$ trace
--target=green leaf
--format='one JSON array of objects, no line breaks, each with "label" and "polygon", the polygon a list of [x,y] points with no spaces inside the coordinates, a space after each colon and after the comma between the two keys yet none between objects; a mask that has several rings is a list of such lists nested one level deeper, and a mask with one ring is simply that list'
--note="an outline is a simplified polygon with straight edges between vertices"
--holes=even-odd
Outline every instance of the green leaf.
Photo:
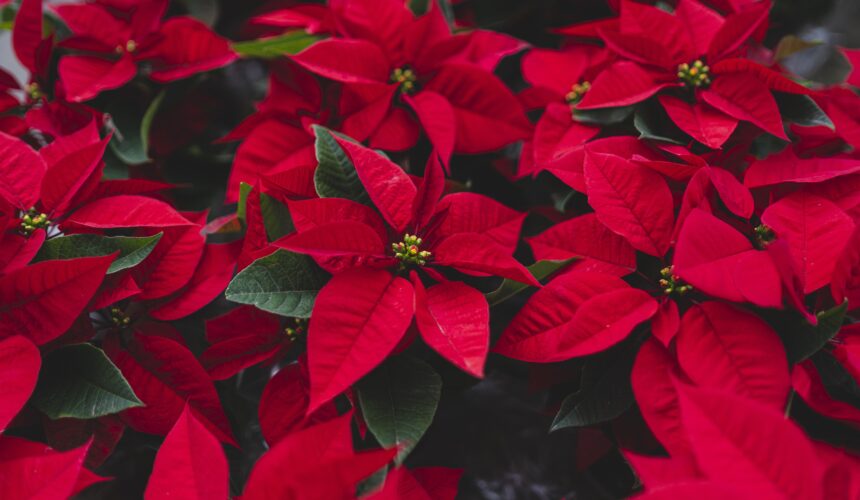
[{"label": "green leaf", "polygon": [[52,352],[45,357],[31,402],[51,419],[64,418],[68,417],[86,419],[117,413],[126,409],[144,405],[138,399],[122,374],[101,350],[90,344],[76,344],[63,347]]},{"label": "green leaf", "polygon": [[294,230],[294,226],[287,206],[269,195],[261,192],[261,212],[267,235],[270,241],[274,241],[288,234]]},{"label": "green leaf", "polygon": [[[588,361],[583,370],[581,386],[580,390],[566,397],[551,426],[551,431],[569,427],[582,427],[602,423],[618,417],[633,405],[634,397],[630,381],[630,376],[638,347],[641,343],[637,342],[620,346],[618,352],[609,352]],[[608,361],[605,357],[615,354]]]},{"label": "green leaf", "polygon": [[149,141],[150,133],[153,121],[164,100],[166,93],[167,92],[163,90],[154,98],[146,110],[141,121],[140,127],[141,141],[145,156],[149,159]]},{"label": "green leaf", "polygon": [[[529,287],[530,286],[513,280],[505,279],[497,289],[487,294],[486,298],[490,306],[494,306],[511,298]],[[569,259],[563,261],[545,260],[539,261],[527,267],[528,271],[538,280],[542,280],[577,259]]]},{"label": "green leaf", "polygon": [[317,41],[322,39],[322,37],[309,34],[303,30],[297,30],[277,36],[242,42],[237,42],[232,45],[234,51],[243,57],[250,57],[266,59],[271,59],[283,56],[296,54]]},{"label": "green leaf", "polygon": [[237,218],[241,221],[243,225],[246,224],[247,204],[248,197],[250,193],[253,188],[250,184],[244,182],[240,182],[239,198],[238,202],[237,211]]},{"label": "green leaf", "polygon": [[332,197],[349,199],[364,204],[370,204],[370,199],[360,180],[353,164],[349,157],[337,143],[334,138],[331,131],[323,127],[314,125],[313,129],[316,137],[315,146],[316,157],[319,164],[314,175],[314,184],[318,195],[323,198]]},{"label": "green leaf", "polygon": [[634,106],[617,107],[585,110],[574,109],[573,114],[576,121],[587,124],[606,125],[618,124],[626,120],[634,112]]},{"label": "green leaf", "polygon": [[831,130],[835,129],[834,125],[830,119],[826,114],[813,99],[806,95],[792,94],[778,92],[774,92],[774,96],[784,121],[792,122],[804,127],[823,126],[830,128]]},{"label": "green leaf", "polygon": [[634,126],[640,134],[640,139],[649,139],[678,144],[684,144],[687,142],[685,133],[678,128],[671,120],[663,108],[654,100],[644,102],[637,106],[634,118]]},{"label": "green leaf", "polygon": [[310,257],[280,249],[272,254],[258,259],[236,275],[226,290],[226,298],[234,302],[253,305],[263,310],[289,317],[306,318],[310,316],[317,293],[328,280],[328,274],[320,268]]},{"label": "green leaf", "polygon": [[109,267],[107,273],[110,274],[136,266],[148,256],[161,238],[164,233],[159,233],[148,237],[110,237],[92,234],[78,234],[59,237],[46,240],[35,257],[34,262],[46,260],[71,259],[82,257],[101,256],[108,255],[118,251],[120,252],[118,256]]},{"label": "green leaf", "polygon": [[438,374],[425,362],[406,356],[396,356],[389,359],[358,383],[358,400],[368,428],[383,447],[402,446],[394,462],[401,464],[408,454],[419,441],[433,420],[441,393],[442,382]]},{"label": "green leaf", "polygon": [[799,319],[786,328],[779,328],[785,347],[790,364],[798,363],[808,358],[823,348],[839,331],[842,326],[848,305],[848,300],[828,310],[817,313],[818,323],[815,327],[804,320]]},{"label": "green leaf", "polygon": [[820,351],[810,358],[819,374],[822,383],[828,395],[832,398],[860,409],[860,386],[843,364],[830,353],[826,351]]}]

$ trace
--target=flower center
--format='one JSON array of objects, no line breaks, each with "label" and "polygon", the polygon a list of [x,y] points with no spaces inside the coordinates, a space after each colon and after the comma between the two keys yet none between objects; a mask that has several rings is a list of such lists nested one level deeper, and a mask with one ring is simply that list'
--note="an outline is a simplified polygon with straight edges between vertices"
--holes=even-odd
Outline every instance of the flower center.
[{"label": "flower center", "polygon": [[124,46],[120,44],[116,46],[115,51],[116,53],[121,54],[124,52],[131,53],[135,52],[137,48],[137,43],[133,40],[128,40]]},{"label": "flower center", "polygon": [[300,318],[290,318],[288,321],[284,329],[285,336],[292,342],[297,341],[301,336],[307,332],[308,323],[308,319]]},{"label": "flower center", "polygon": [[29,235],[38,229],[44,229],[50,226],[51,222],[45,213],[38,212],[35,208],[31,208],[21,216],[20,230],[24,235]]},{"label": "flower center", "polygon": [[110,317],[111,321],[116,327],[121,328],[127,327],[131,322],[131,318],[127,315],[121,309],[117,307],[112,307],[110,310]]},{"label": "flower center", "polygon": [[413,264],[418,266],[422,266],[426,264],[432,253],[428,251],[419,249],[424,240],[416,235],[404,234],[403,241],[396,243],[392,243],[392,248],[395,258],[399,259],[404,264]]},{"label": "flower center", "polygon": [[660,273],[662,277],[659,281],[660,286],[662,287],[664,294],[669,295],[675,293],[679,295],[683,295],[693,289],[693,286],[686,284],[682,284],[680,277],[674,274],[673,266],[669,266],[661,270]]},{"label": "flower center", "polygon": [[35,101],[39,99],[45,95],[42,91],[38,83],[32,82],[26,86],[25,90],[28,96],[31,100]]},{"label": "flower center", "polygon": [[764,224],[760,224],[754,228],[755,237],[758,247],[763,249],[772,242],[775,238],[775,234],[772,229],[768,226]]},{"label": "flower center", "polygon": [[395,83],[399,85],[400,92],[404,94],[412,94],[416,89],[417,74],[410,68],[405,66],[394,69],[391,74],[390,79],[391,83]]},{"label": "flower center", "polygon": [[582,99],[586,92],[590,90],[591,86],[590,82],[586,81],[582,81],[584,82],[573,84],[569,93],[567,93],[565,97],[566,102],[572,107],[579,103]]},{"label": "flower center", "polygon": [[683,85],[689,87],[705,87],[709,86],[711,82],[710,73],[710,69],[700,58],[691,63],[683,63],[678,66],[677,76]]}]

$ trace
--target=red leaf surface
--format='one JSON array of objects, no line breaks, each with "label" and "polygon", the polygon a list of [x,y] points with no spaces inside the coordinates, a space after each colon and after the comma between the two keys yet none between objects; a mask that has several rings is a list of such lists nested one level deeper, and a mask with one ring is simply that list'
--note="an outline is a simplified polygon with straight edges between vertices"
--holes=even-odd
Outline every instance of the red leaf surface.
[{"label": "red leaf surface", "polygon": [[137,69],[131,57],[126,55],[115,61],[99,57],[84,55],[68,55],[60,59],[58,66],[59,75],[68,99],[74,102],[79,102],[91,99],[103,91],[110,90],[120,87],[129,81],[135,76]]},{"label": "red leaf surface", "polygon": [[399,232],[403,231],[412,218],[412,205],[416,195],[417,189],[403,169],[377,152],[336,136],[334,138],[352,160],[359,178],[366,189],[371,199],[389,225]]},{"label": "red leaf surface", "polygon": [[146,406],[123,411],[122,417],[130,426],[138,431],[161,435],[166,435],[182,412],[186,403],[192,407],[203,424],[221,441],[230,444],[236,443],[211,379],[190,350],[175,340],[158,335],[136,333],[124,350],[120,347],[116,336],[111,337],[105,345],[105,351],[121,371],[138,397]]},{"label": "red leaf surface", "polygon": [[691,105],[678,98],[670,96],[658,96],[660,102],[673,122],[685,132],[698,141],[707,146],[716,149],[720,149],[737,127],[738,120],[719,111],[704,103],[699,103]]},{"label": "red leaf surface", "polygon": [[66,212],[75,197],[88,182],[96,175],[96,182],[101,173],[98,169],[102,161],[102,157],[109,141],[109,137],[101,141],[83,147],[62,157],[55,163],[51,165],[41,183],[41,201],[45,211],[55,217]]},{"label": "red leaf surface", "polygon": [[482,234],[472,233],[460,233],[449,236],[438,244],[432,247],[431,264],[450,267],[466,272],[477,272],[510,279],[537,287],[541,285],[528,270],[521,264],[504,248],[489,237]]},{"label": "red leaf surface", "polygon": [[317,42],[292,57],[292,60],[315,74],[338,81],[348,83],[387,83],[391,69],[385,56],[378,46],[370,42],[363,40],[330,39]]},{"label": "red leaf surface", "polygon": [[[184,227],[167,228],[156,246],[145,260],[132,269],[133,276],[142,289],[140,299],[146,299],[162,298],[178,291],[191,280],[204,251],[205,245],[205,238],[201,233],[201,228],[198,224]],[[141,235],[152,235],[162,231],[156,228],[149,230],[144,230]],[[191,216],[195,223],[205,221],[205,213],[198,216]]]},{"label": "red leaf surface", "polygon": [[682,318],[680,330],[676,338],[677,357],[680,365],[689,378],[699,387],[720,388],[780,409],[784,406],[790,385],[788,366],[781,340],[769,325],[754,315],[732,306],[718,302],[705,302],[690,308]]},{"label": "red leaf surface", "polygon": [[189,405],[185,407],[157,452],[151,475],[144,494],[146,500],[173,498],[209,500],[214,499],[225,499],[229,498],[227,461],[220,442],[194,415]]},{"label": "red leaf surface", "polygon": [[46,166],[40,155],[24,142],[19,139],[0,132],[0,196],[17,208],[26,210],[34,206],[39,197],[41,183],[46,170]]},{"label": "red leaf surface", "polygon": [[590,206],[594,208],[598,219],[611,230],[626,238],[634,248],[657,257],[662,257],[669,248],[674,218],[672,196],[664,179],[652,170],[612,155],[586,153],[584,172]]},{"label": "red leaf surface", "polygon": [[464,371],[478,378],[483,377],[486,358],[489,347],[489,307],[483,294],[468,285],[458,282],[449,282],[439,283],[426,290],[417,277],[413,279],[416,295],[416,322],[422,337],[426,343],[443,357]]},{"label": "red leaf surface", "polygon": [[35,77],[38,71],[36,57],[37,50],[42,40],[42,0],[23,0],[19,7],[14,22],[12,33],[12,44],[17,58],[28,71]]},{"label": "red leaf surface", "polygon": [[89,472],[82,466],[88,450],[88,444],[73,450],[62,452],[55,451],[45,445],[15,437],[3,436],[0,439],[0,483],[4,496],[18,499],[47,500],[72,497],[89,486],[106,479]]},{"label": "red leaf surface", "polygon": [[354,453],[351,448],[350,413],[338,418],[294,433],[281,440],[260,458],[251,472],[242,498],[246,500],[274,500],[286,498],[302,499],[331,498],[353,498],[356,483],[385,465],[396,453],[396,449]]},{"label": "red leaf surface", "polygon": [[64,221],[63,225],[69,227],[83,227],[99,229],[118,228],[151,227],[160,228],[191,225],[192,223],[165,202],[148,197],[132,195],[119,195],[97,199],[88,203],[74,212]]},{"label": "red leaf surface", "polygon": [[535,294],[512,321],[493,348],[494,352],[516,359],[533,362],[550,362],[559,361],[600,351],[622,340],[636,325],[649,317],[656,311],[657,303],[643,292],[631,288],[619,278],[605,274],[578,272],[574,271],[557,277]]},{"label": "red leaf surface", "polygon": [[66,331],[90,301],[103,280],[108,267],[114,259],[114,255],[107,256],[45,261],[18,269],[0,279],[0,338],[22,334],[38,346],[57,337]]},{"label": "red leaf surface", "polygon": [[303,362],[289,364],[282,368],[266,385],[261,396],[258,410],[261,432],[269,445],[273,446],[280,440],[294,432],[312,425],[330,420],[338,415],[334,402],[326,403],[308,416],[307,412],[309,401],[309,382],[306,367]]},{"label": "red leaf surface", "polygon": [[739,487],[757,498],[792,498],[821,499],[821,469],[810,442],[796,425],[785,419],[781,411],[729,393],[707,389],[698,389],[678,384],[683,422],[691,441],[700,469],[708,478],[727,485]]},{"label": "red leaf surface", "polygon": [[20,336],[13,336],[0,341],[0,432],[4,431],[15,416],[23,407],[35,388],[41,364],[41,359],[39,351],[27,338]]},{"label": "red leaf surface", "polygon": [[716,78],[711,86],[701,94],[704,101],[719,110],[739,120],[747,121],[767,132],[788,142],[782,122],[780,113],[775,100],[766,84],[751,76],[742,74],[725,74]]},{"label": "red leaf surface", "polygon": [[513,253],[519,240],[520,230],[525,215],[510,208],[489,197],[469,192],[461,192],[444,196],[438,203],[437,212],[444,214],[444,218],[434,230],[434,235],[439,238],[460,233],[479,233],[489,237]]},{"label": "red leaf surface", "polygon": [[447,166],[454,150],[457,135],[456,124],[456,116],[450,103],[443,96],[432,91],[419,92],[414,98],[406,98],[407,102],[415,112],[428,138],[438,152],[443,164]]},{"label": "red leaf surface", "polygon": [[626,239],[611,231],[597,219],[596,214],[587,214],[557,224],[540,234],[527,239],[537,260],[564,260],[574,257],[581,257],[595,260],[630,271],[636,268],[636,260],[635,251]]},{"label": "red leaf surface", "polygon": [[338,221],[316,226],[304,231],[290,234],[272,243],[276,247],[318,257],[345,256],[371,256],[384,257],[386,252],[386,246],[379,234],[375,229],[361,222],[345,221]]},{"label": "red leaf surface", "polygon": [[308,335],[308,360],[311,383],[311,402],[307,411],[312,412],[345,390],[384,360],[400,341],[411,321],[415,310],[414,290],[409,281],[381,270],[357,269],[335,275],[317,296],[312,313],[314,319],[310,324]]},{"label": "red leaf surface", "polygon": [[641,102],[655,94],[670,84],[656,82],[652,75],[633,62],[625,61],[619,61],[602,71],[594,81],[590,90],[586,93],[581,102],[577,104],[577,108],[582,110],[598,108],[625,106]]},{"label": "red leaf surface", "polygon": [[696,288],[713,296],[737,302],[748,301],[763,307],[780,307],[782,303],[781,283],[779,275],[773,262],[767,253],[754,250],[750,241],[727,224],[697,207],[688,215],[680,232],[675,250],[674,265],[675,273]]},{"label": "red leaf surface", "polygon": [[860,171],[860,160],[844,157],[818,158],[799,158],[790,147],[782,152],[769,156],[763,160],[755,161],[745,173],[744,184],[751,188],[774,185],[787,182],[804,183],[815,183],[850,174]]},{"label": "red leaf surface", "polygon": [[783,198],[769,206],[761,216],[762,222],[772,229],[778,238],[786,240],[796,267],[800,272],[803,282],[803,293],[810,293],[830,283],[834,269],[839,258],[851,238],[855,225],[851,218],[837,206],[825,198],[799,191]]},{"label": "red leaf surface", "polygon": [[250,306],[241,306],[222,315],[206,321],[206,338],[211,345],[200,355],[200,361],[215,381],[231,377],[243,369],[269,358],[278,351],[287,340],[283,333],[278,316]]},{"label": "red leaf surface", "polygon": [[386,477],[384,488],[379,492],[368,497],[371,500],[454,500],[457,495],[459,482],[463,474],[463,470],[440,467],[427,467],[409,470],[404,467],[400,467],[390,471]]},{"label": "red leaf surface", "polygon": [[172,17],[162,25],[159,31],[160,37],[155,45],[142,53],[140,56],[151,60],[153,68],[149,76],[156,82],[168,82],[187,77],[200,72],[209,71],[229,64],[238,57],[227,40],[219,36],[203,23],[190,17]]}]

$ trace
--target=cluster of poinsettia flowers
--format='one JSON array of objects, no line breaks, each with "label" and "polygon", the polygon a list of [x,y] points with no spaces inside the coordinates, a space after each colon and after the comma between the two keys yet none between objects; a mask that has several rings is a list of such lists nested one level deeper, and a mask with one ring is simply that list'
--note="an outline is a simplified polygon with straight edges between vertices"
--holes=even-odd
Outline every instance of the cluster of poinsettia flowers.
[{"label": "cluster of poinsettia flowers", "polygon": [[[552,429],[613,424],[612,438],[639,479],[642,498],[857,498],[860,494],[860,462],[848,444],[809,431],[809,414],[850,430],[860,426],[860,333],[851,316],[860,305],[860,95],[860,69],[834,87],[800,81],[781,67],[782,52],[765,46],[771,2],[679,0],[672,9],[621,0],[613,17],[558,29],[562,49],[535,48],[501,33],[457,26],[436,3],[419,13],[402,0],[334,0],[262,12],[247,23],[274,39],[302,41],[267,61],[270,87],[255,111],[217,142],[236,146],[220,216],[176,209],[172,184],[159,180],[154,161],[118,177],[107,171],[131,146],[99,99],[129,85],[171,85],[257,55],[190,16],[178,15],[166,0],[99,0],[48,7],[39,0],[15,2],[12,46],[30,81],[0,71],[0,461],[0,487],[7,498],[66,498],[112,478],[99,474],[127,432],[163,436],[146,488],[146,498],[455,498],[462,471],[447,466],[411,468],[407,458],[433,421],[443,382],[434,367],[442,363],[480,380],[497,356],[521,362],[548,386],[579,389],[563,400],[548,396],[546,410],[557,413]],[[508,183],[553,177],[567,197],[554,210],[538,205],[518,211],[455,180],[458,168],[474,154],[495,155]],[[223,447],[242,448],[235,414],[218,389],[255,368],[266,375],[265,387],[254,403],[265,449],[245,481],[230,468]],[[522,85],[506,84],[494,70],[509,57],[520,57]],[[205,336],[191,341],[183,320],[205,317]],[[162,150],[152,132],[140,130],[144,153]],[[490,317],[504,308],[511,319],[499,327]],[[860,66],[860,54],[845,49],[844,56]],[[157,97],[145,120],[162,112]]]}]

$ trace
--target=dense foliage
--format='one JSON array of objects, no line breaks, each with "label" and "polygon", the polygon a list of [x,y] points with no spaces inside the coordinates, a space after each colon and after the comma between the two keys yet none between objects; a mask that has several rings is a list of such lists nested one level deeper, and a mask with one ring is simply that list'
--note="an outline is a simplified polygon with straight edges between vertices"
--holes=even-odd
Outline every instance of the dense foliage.
[{"label": "dense foliage", "polygon": [[[539,422],[530,444],[566,449],[538,465],[551,486],[538,489],[524,466],[507,498],[860,499],[860,311],[860,126],[860,52],[799,38],[769,0],[593,1],[553,7],[560,17],[543,24],[503,1],[330,0],[326,3],[99,0],[58,4],[0,0],[0,18],[17,58],[0,69],[0,491],[3,498],[326,498],[418,499],[489,498],[486,472],[472,459]],[[794,74],[791,61],[822,48],[830,51],[829,77]],[[537,404],[483,408],[486,386]],[[510,414],[526,411],[530,423],[503,427]]]}]

